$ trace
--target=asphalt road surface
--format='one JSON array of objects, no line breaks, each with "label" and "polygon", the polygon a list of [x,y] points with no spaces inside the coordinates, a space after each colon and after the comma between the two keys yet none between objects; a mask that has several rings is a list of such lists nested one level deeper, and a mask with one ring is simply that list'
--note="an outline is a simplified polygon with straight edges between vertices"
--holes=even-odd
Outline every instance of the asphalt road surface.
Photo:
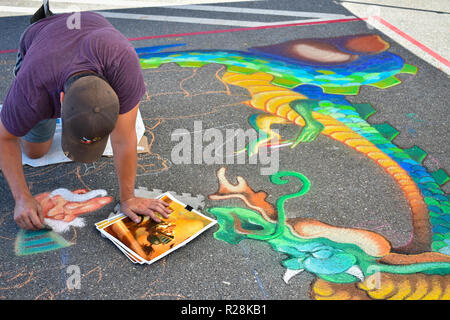
[{"label": "asphalt road surface", "polygon": [[[0,175],[0,299],[207,299],[304,300],[314,298],[311,287],[318,277],[307,270],[293,277],[288,284],[282,279],[286,269],[281,263],[287,255],[274,250],[268,242],[246,239],[237,244],[231,244],[214,237],[220,226],[214,226],[183,247],[151,265],[137,265],[130,262],[108,239],[102,238],[93,224],[108,217],[117,203],[119,191],[112,158],[103,158],[94,164],[65,163],[36,168],[25,166],[24,170],[32,193],[36,195],[63,187],[72,190],[86,188],[90,190],[105,189],[115,200],[97,211],[82,215],[85,227],[72,226],[68,231],[57,235],[72,245],[55,250],[25,255],[18,248],[23,234],[13,220],[14,201],[4,178]],[[138,48],[179,45],[162,50],[159,54],[170,51],[182,52],[204,50],[236,52],[247,52],[252,47],[272,45],[295,39],[329,38],[362,34],[380,35],[390,46],[387,52],[400,56],[407,64],[418,67],[418,74],[399,74],[401,84],[383,89],[371,86],[362,86],[358,94],[344,96],[351,104],[369,104],[377,111],[367,120],[372,124],[388,123],[399,131],[392,143],[402,149],[418,146],[428,154],[423,164],[429,172],[450,168],[449,119],[449,84],[445,63],[448,52],[426,51],[393,32],[409,44],[410,49],[362,20],[340,2],[279,0],[262,1],[190,4],[184,7],[123,7],[119,9],[98,7],[86,8],[99,11]],[[140,155],[136,187],[191,194],[192,202],[201,203],[199,210],[210,217],[215,218],[207,209],[220,206],[247,207],[240,199],[212,200],[207,197],[215,193],[219,186],[217,171],[226,166],[228,179],[235,184],[237,175],[243,177],[254,191],[264,190],[268,195],[267,201],[274,204],[282,195],[296,191],[295,185],[281,186],[270,183],[269,176],[261,174],[261,169],[270,165],[261,163],[225,164],[219,154],[216,163],[198,163],[177,164],[172,152],[177,143],[172,135],[178,129],[193,135],[214,128],[225,137],[227,129],[250,130],[249,117],[260,112],[243,103],[252,99],[251,92],[243,87],[223,82],[228,69],[219,62],[182,67],[172,61],[143,71],[148,91],[140,106],[151,151]],[[370,230],[384,237],[394,247],[400,247],[409,241],[413,230],[410,207],[399,185],[375,162],[354,149],[321,134],[312,143],[301,143],[295,148],[281,147],[276,165],[280,171],[294,171],[304,174],[312,184],[309,193],[285,203],[287,219],[299,218],[314,219],[333,226]],[[4,16],[0,18],[0,104],[13,80],[12,74],[19,37],[28,24],[29,15],[13,15],[14,8],[2,9]],[[290,124],[274,126],[286,140],[295,137],[300,127]],[[22,14],[31,14],[29,8],[37,7],[37,1],[20,1],[14,7],[23,6]],[[78,288],[69,289],[74,270],[80,273]],[[436,55],[442,58],[432,65],[427,59],[435,59]],[[64,3],[58,3],[54,9],[64,10]],[[448,184],[441,188],[447,194],[449,190]]]}]

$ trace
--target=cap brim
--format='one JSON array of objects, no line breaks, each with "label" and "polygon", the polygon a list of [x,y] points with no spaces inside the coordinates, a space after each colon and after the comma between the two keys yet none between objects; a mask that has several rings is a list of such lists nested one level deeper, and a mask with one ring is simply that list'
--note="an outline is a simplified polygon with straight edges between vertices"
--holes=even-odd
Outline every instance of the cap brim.
[{"label": "cap brim", "polygon": [[82,143],[79,139],[73,139],[69,136],[62,134],[61,143],[64,154],[70,159],[77,162],[86,163],[91,163],[97,161],[103,154],[105,149],[108,141],[108,136],[98,141],[91,144],[86,144]]}]

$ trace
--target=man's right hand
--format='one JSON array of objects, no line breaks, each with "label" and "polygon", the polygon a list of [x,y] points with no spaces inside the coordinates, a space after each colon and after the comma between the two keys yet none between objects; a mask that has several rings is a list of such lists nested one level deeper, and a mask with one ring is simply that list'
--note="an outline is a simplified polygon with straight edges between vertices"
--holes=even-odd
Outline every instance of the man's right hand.
[{"label": "man's right hand", "polygon": [[35,230],[42,229],[44,220],[42,208],[38,202],[32,196],[29,191],[25,178],[22,165],[22,153],[20,145],[19,138],[11,134],[4,126],[0,118],[0,165],[2,172],[8,183],[15,201],[14,220],[21,228]]},{"label": "man's right hand", "polygon": [[14,213],[14,220],[22,229],[33,230],[38,230],[44,228],[44,216],[42,208],[38,201],[31,196],[26,196],[16,200],[16,203]]}]

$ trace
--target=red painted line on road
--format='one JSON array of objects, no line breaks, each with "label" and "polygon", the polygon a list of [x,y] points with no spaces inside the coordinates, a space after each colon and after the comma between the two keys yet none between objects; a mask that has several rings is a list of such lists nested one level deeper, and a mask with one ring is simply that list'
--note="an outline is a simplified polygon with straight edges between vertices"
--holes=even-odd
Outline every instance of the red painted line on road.
[{"label": "red painted line on road", "polygon": [[12,49],[8,50],[2,50],[1,49],[0,54],[12,53],[15,53],[19,50],[15,49]]},{"label": "red painted line on road", "polygon": [[[234,32],[266,29],[279,28],[299,26],[311,25],[322,24],[337,23],[341,23],[367,20],[367,18],[349,18],[347,19],[338,19],[322,21],[304,22],[296,23],[265,26],[254,27],[242,28],[226,29],[220,30],[214,30],[195,32],[175,34],[170,34],[151,36],[147,36],[132,38],[128,38],[129,41],[137,41],[153,39],[164,38],[190,36],[209,34],[225,33]],[[0,50],[0,54],[15,53],[19,50],[15,49],[11,49],[9,50]]]},{"label": "red painted line on road", "polygon": [[423,44],[417,40],[413,38],[407,34],[391,24],[385,20],[378,16],[373,16],[372,18],[378,21],[390,29],[410,42],[421,49],[425,52],[432,56],[439,61],[448,67],[450,67],[450,61],[449,61]]},{"label": "red painted line on road", "polygon": [[[128,38],[129,41],[138,41],[162,38],[181,37],[210,34],[226,33],[244,31],[279,28],[314,25],[337,23],[342,23],[358,21],[365,21],[369,19],[368,17],[364,18],[356,18],[340,19],[321,21],[304,22],[296,23],[265,26],[242,28],[224,29],[185,33],[171,34],[148,36]],[[391,24],[385,20],[378,16],[370,17],[378,21],[390,29],[439,61],[448,67],[450,67],[450,62],[446,59],[423,44]],[[16,53],[18,49],[11,49],[7,50],[0,50],[0,54],[12,53]]]},{"label": "red painted line on road", "polygon": [[250,27],[244,28],[235,28],[231,29],[213,30],[196,32],[173,34],[160,35],[152,36],[148,36],[132,38],[127,39],[130,41],[137,41],[153,39],[162,38],[179,37],[201,35],[208,34],[227,33],[234,32],[255,30],[268,29],[289,27],[311,25],[323,24],[336,23],[341,23],[367,20],[367,18],[349,18],[347,19],[339,19],[322,21],[304,22],[288,24],[273,25],[267,26]]}]

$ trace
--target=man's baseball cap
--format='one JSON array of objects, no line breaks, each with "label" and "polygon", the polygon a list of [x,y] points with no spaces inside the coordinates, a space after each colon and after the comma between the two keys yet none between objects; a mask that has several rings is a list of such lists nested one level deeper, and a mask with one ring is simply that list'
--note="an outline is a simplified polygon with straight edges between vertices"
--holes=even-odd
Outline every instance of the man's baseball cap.
[{"label": "man's baseball cap", "polygon": [[84,72],[69,78],[64,89],[64,98],[62,104],[61,119],[62,117],[62,148],[66,156],[74,161],[86,163],[94,162],[100,158],[105,150],[109,135],[115,127],[119,113],[119,100],[117,95],[113,89],[103,77],[95,73],[89,72]]}]

